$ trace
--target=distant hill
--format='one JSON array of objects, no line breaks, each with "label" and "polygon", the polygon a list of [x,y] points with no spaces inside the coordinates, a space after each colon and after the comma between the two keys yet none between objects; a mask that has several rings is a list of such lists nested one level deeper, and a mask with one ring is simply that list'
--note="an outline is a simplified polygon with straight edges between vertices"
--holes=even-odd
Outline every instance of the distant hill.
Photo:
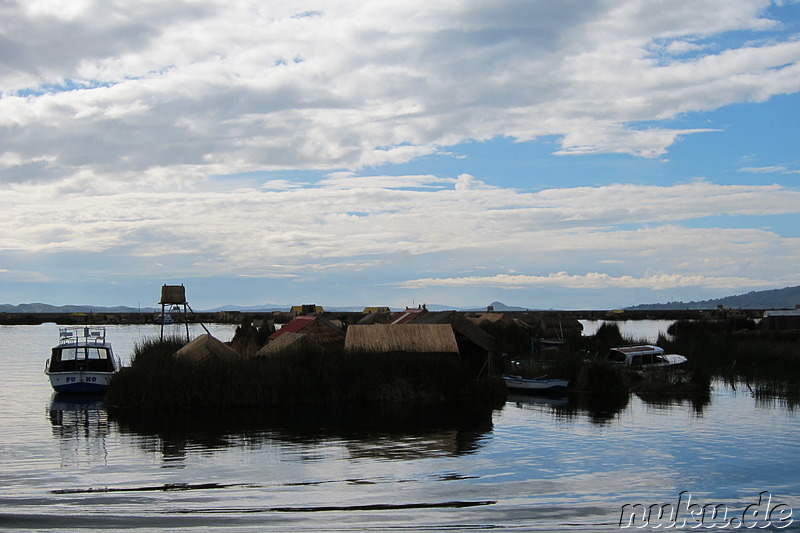
[{"label": "distant hill", "polygon": [[[0,304],[0,313],[134,313],[138,312],[151,313],[161,310],[153,307],[141,308],[134,308],[125,306],[107,307],[88,305],[71,305],[57,306],[41,303],[25,303],[17,305]],[[246,306],[226,305],[210,309],[195,309],[200,312],[237,311],[243,313],[261,313],[277,311],[288,311],[292,306],[288,304],[276,304],[268,303],[263,305],[253,306]],[[479,307],[461,308],[438,304],[427,304],[427,309],[431,311],[456,310],[463,311],[486,311],[488,306]],[[526,311],[526,308],[508,306],[500,302],[496,301],[489,304],[496,311]],[[365,308],[362,306],[336,307],[325,307],[325,311],[336,312],[360,312]],[[396,308],[392,310],[402,310],[402,308]]]},{"label": "distant hill", "polygon": [[[494,311],[526,311],[530,308],[525,308],[512,306],[508,306],[503,303],[498,301],[495,301],[488,305],[492,307]],[[484,311],[488,308],[478,309]]]},{"label": "distant hill", "polygon": [[245,306],[247,307],[232,305],[226,305],[202,311],[206,312],[231,311],[235,311],[243,313],[269,312],[278,311],[288,311],[292,307],[288,305],[274,304],[267,303],[262,305],[254,306]]},{"label": "distant hill", "polygon": [[673,310],[696,309],[714,309],[720,306],[733,309],[793,309],[796,305],[800,305],[800,286],[760,291],[753,291],[745,294],[699,301],[644,304],[626,308],[632,310]]},{"label": "distant hill", "polygon": [[54,306],[49,304],[39,303],[29,303],[16,305],[4,304],[0,304],[0,312],[7,313],[87,313],[91,312],[98,313],[119,313],[154,312],[156,308],[133,308],[125,306],[108,307],[104,307],[88,305],[74,305]]}]

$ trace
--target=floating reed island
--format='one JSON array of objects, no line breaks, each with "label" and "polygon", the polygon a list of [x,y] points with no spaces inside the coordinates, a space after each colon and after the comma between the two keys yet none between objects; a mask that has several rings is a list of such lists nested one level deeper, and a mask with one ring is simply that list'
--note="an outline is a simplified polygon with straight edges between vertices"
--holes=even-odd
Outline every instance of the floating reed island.
[{"label": "floating reed island", "polygon": [[620,368],[603,360],[611,347],[643,341],[624,338],[614,321],[604,324],[593,336],[582,336],[579,327],[562,327],[562,317],[551,323],[532,324],[515,317],[484,315],[472,321],[454,312],[428,313],[422,309],[403,312],[412,321],[402,324],[378,324],[374,317],[344,326],[321,316],[298,316],[276,331],[272,324],[257,327],[245,320],[227,344],[206,334],[190,342],[175,338],[145,340],[136,347],[129,366],[114,376],[105,400],[111,406],[133,409],[294,406],[350,406],[476,402],[499,405],[508,394],[500,374],[569,379],[569,393],[622,402],[632,394],[656,400],[708,398],[714,380],[724,380],[735,386],[744,383],[756,396],[790,398],[794,403],[800,395],[800,330],[765,330],[748,317],[679,321],[656,343],[668,352],[688,356],[687,364],[647,371]]},{"label": "floating reed island", "polygon": [[505,389],[501,379],[489,376],[476,377],[458,356],[450,353],[379,353],[367,351],[349,351],[301,345],[269,355],[242,356],[217,339],[204,335],[193,341],[193,350],[186,350],[183,342],[177,339],[147,340],[136,346],[130,365],[115,376],[106,394],[106,403],[111,406],[128,409],[255,407],[342,406],[388,404],[422,404],[477,401],[495,403],[505,398]]}]

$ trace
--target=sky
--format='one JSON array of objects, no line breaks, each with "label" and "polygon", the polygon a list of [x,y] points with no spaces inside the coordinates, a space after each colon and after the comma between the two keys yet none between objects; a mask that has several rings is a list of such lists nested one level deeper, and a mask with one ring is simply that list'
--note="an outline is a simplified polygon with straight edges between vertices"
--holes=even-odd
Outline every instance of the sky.
[{"label": "sky", "polygon": [[609,309],[645,303],[701,300],[800,284],[800,3],[796,0],[424,0],[174,1],[2,0],[0,12],[0,303],[158,306],[162,284],[185,284],[188,303],[196,310],[220,306],[312,303],[325,306],[484,306],[494,301],[534,309]]}]

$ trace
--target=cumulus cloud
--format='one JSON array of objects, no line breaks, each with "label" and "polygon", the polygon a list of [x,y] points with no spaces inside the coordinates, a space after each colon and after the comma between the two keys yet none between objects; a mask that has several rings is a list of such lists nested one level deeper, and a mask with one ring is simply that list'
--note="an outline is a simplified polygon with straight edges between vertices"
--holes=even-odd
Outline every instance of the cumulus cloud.
[{"label": "cumulus cloud", "polygon": [[[200,187],[161,191],[137,187],[105,194],[100,187],[87,194],[81,180],[56,192],[44,185],[18,185],[0,192],[0,205],[5,215],[0,240],[0,258],[28,254],[42,258],[87,252],[115,258],[121,270],[135,263],[139,275],[167,275],[169,263],[175,274],[203,276],[219,275],[282,278],[380,269],[385,282],[406,280],[397,287],[448,286],[478,284],[509,287],[561,283],[564,287],[669,286],[743,284],[757,286],[760,279],[791,279],[800,256],[800,239],[764,229],[703,225],[706,217],[798,214],[800,193],[780,186],[718,185],[703,181],[665,186],[623,185],[553,189],[531,192],[497,187],[485,188],[472,176],[462,175],[455,179],[431,175],[399,176],[396,182],[377,176],[337,173],[319,183],[300,187],[221,190]],[[402,267],[412,259],[416,272],[427,270],[433,275],[410,279]],[[353,184],[363,179],[364,188]]]},{"label": "cumulus cloud", "polygon": [[782,166],[766,166],[764,167],[744,167],[740,169],[741,172],[754,173],[788,173],[789,171],[786,167]]},{"label": "cumulus cloud", "polygon": [[[544,138],[559,162],[587,154],[617,154],[662,160],[675,144],[688,136],[723,137],[715,126],[691,117],[735,103],[756,102],[800,91],[800,42],[775,18],[781,4],[763,0],[674,0],[667,5],[636,0],[490,1],[305,0],[301,3],[200,0],[169,2],[12,0],[0,3],[0,229],[0,275],[11,283],[52,278],[87,275],[80,259],[91,249],[94,267],[114,280],[129,275],[235,276],[300,281],[382,271],[372,283],[395,286],[543,286],[670,287],[789,280],[800,257],[795,233],[767,225],[798,213],[798,191],[782,186],[721,185],[704,180],[663,186],[619,183],[586,187],[557,186],[531,192],[501,176],[493,181],[487,160],[474,165],[464,146],[494,139],[525,141]],[[791,175],[793,165],[753,166],[756,156],[741,172]],[[446,157],[464,163],[451,171],[423,164]],[[541,166],[549,182],[560,179],[559,168]],[[760,216],[758,225],[738,223],[749,215]],[[390,164],[419,163],[393,173]]]},{"label": "cumulus cloud", "polygon": [[[6,155],[0,175],[4,181],[53,180],[88,168],[104,179],[170,179],[176,169],[192,169],[191,180],[202,180],[206,175],[280,169],[353,169],[410,161],[471,139],[481,140],[504,136],[524,141],[551,134],[560,139],[560,154],[617,153],[660,158],[681,136],[710,131],[704,128],[679,128],[651,124],[689,112],[708,110],[736,102],[758,101],[800,89],[800,41],[776,38],[757,40],[758,33],[774,29],[779,23],[766,16],[767,0],[675,0],[668,9],[635,1],[570,0],[556,3],[526,2],[421,2],[311,0],[300,5],[282,2],[222,2],[215,0],[161,3],[84,1],[67,3],[6,1],[0,8],[4,20],[0,61],[0,135]],[[751,41],[719,49],[702,41],[723,32],[753,32]]]},{"label": "cumulus cloud", "polygon": [[744,286],[767,286],[771,284],[757,279],[721,276],[717,277],[697,275],[691,276],[676,274],[654,274],[642,277],[626,276],[615,277],[604,273],[591,272],[584,274],[570,274],[562,271],[544,276],[528,275],[510,275],[500,274],[493,276],[478,276],[455,278],[426,278],[404,281],[397,286],[414,289],[434,287],[465,287],[472,286],[506,288],[518,288],[542,286],[555,286],[574,289],[641,288],[660,290],[677,287],[732,288]]}]

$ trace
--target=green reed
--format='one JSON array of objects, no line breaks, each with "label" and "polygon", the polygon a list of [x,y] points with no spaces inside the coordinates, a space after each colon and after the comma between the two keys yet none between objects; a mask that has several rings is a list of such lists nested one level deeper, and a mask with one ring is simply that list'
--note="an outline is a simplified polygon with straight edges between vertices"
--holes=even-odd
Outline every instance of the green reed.
[{"label": "green reed", "polygon": [[495,378],[475,378],[457,356],[441,354],[405,354],[350,353],[315,350],[298,350],[265,357],[238,358],[226,360],[212,359],[200,363],[179,359],[172,356],[182,343],[173,339],[148,341],[136,347],[130,367],[124,369],[114,377],[106,395],[106,404],[123,408],[152,409],[171,407],[189,408],[351,404],[366,403],[421,403],[451,401],[466,398],[495,398],[503,393],[502,382]]}]

